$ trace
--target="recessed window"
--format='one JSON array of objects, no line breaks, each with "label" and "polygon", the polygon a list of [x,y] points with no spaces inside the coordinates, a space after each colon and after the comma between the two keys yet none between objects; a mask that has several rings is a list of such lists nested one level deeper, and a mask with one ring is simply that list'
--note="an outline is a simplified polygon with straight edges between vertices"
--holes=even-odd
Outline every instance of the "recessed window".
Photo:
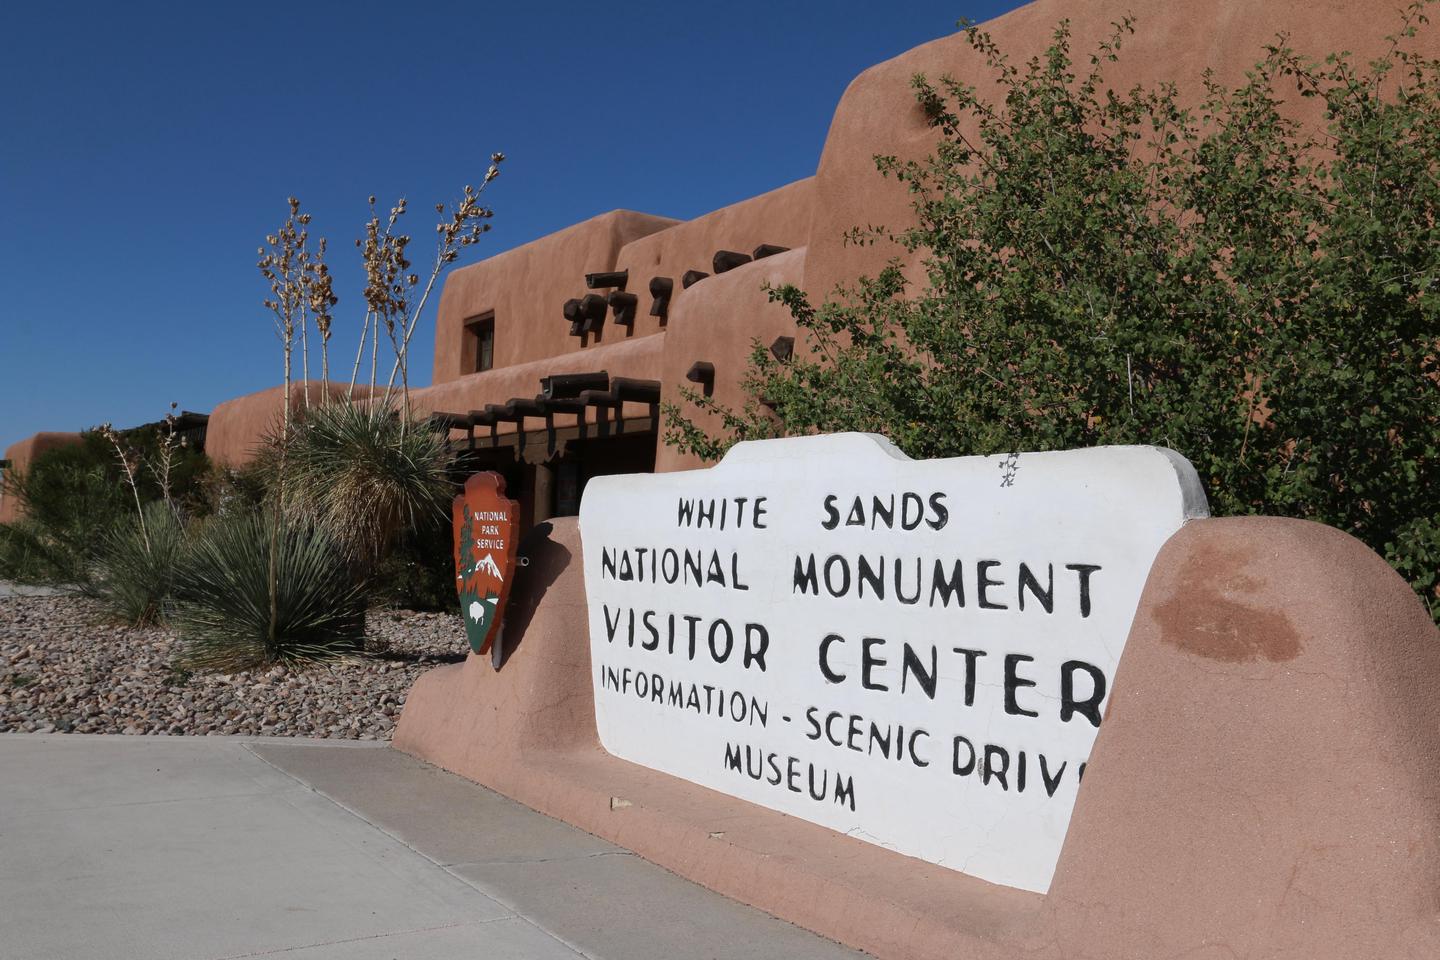
[{"label": "recessed window", "polygon": [[469,363],[469,372],[483,372],[493,368],[494,329],[494,311],[473,318],[466,322],[465,329],[466,333],[465,356]]}]

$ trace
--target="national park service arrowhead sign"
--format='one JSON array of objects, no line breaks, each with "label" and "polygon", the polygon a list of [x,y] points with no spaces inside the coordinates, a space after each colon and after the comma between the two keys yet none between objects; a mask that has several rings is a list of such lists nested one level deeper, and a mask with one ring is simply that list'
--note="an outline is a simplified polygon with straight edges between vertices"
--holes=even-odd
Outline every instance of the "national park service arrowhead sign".
[{"label": "national park service arrowhead sign", "polygon": [[1160,546],[1188,519],[1208,512],[1194,468],[1174,452],[1152,447],[1122,447],[913,462],[880,436],[840,434],[738,444],[711,470],[594,478],[585,490],[581,518],[597,727],[604,748],[625,759],[992,882],[1044,893],[1049,888],[1078,790],[1147,575]]},{"label": "national park service arrowhead sign", "polygon": [[456,582],[468,640],[472,651],[480,655],[489,650],[498,634],[511,583],[518,544],[519,503],[504,497],[505,481],[498,473],[486,472],[473,475],[466,482],[462,493],[454,499],[452,509],[455,543]]}]

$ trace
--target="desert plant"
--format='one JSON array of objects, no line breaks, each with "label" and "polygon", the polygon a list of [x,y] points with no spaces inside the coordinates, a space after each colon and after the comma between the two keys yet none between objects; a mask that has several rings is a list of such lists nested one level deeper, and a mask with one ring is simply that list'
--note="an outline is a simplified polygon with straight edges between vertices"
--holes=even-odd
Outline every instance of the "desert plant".
[{"label": "desert plant", "polygon": [[47,451],[22,471],[6,471],[6,492],[22,506],[22,519],[0,527],[0,577],[16,581],[61,586],[82,586],[90,580],[93,565],[101,553],[105,536],[120,524],[134,521],[135,513],[126,488],[114,474],[114,464],[102,440],[91,433],[74,447]]},{"label": "desert plant", "polygon": [[292,521],[276,532],[272,514],[249,513],[211,520],[200,530],[175,575],[175,601],[167,618],[182,643],[181,663],[189,668],[232,671],[273,664],[302,665],[359,652],[363,647],[365,591],[347,563],[340,543],[325,528]]},{"label": "desert plant", "polygon": [[266,245],[258,249],[257,267],[270,286],[271,295],[263,304],[273,315],[274,328],[283,350],[284,396],[281,433],[282,445],[288,437],[292,419],[290,390],[297,337],[299,341],[304,401],[309,402],[309,324],[313,319],[321,336],[322,380],[328,380],[328,344],[331,326],[331,309],[338,301],[332,290],[332,279],[324,260],[327,243],[322,237],[311,250],[309,230],[312,215],[301,212],[300,201],[293,197],[288,199],[289,214],[279,229],[266,237]]},{"label": "desert plant", "polygon": [[461,200],[449,211],[444,203],[436,203],[435,210],[442,218],[436,227],[437,241],[432,268],[418,299],[412,303],[410,298],[420,283],[420,275],[411,273],[407,250],[412,238],[400,232],[400,223],[409,206],[402,196],[383,221],[376,211],[376,196],[369,197],[370,217],[366,224],[364,239],[354,241],[361,253],[366,276],[364,293],[367,309],[351,381],[350,396],[353,400],[355,383],[359,373],[368,334],[371,352],[370,392],[376,389],[380,330],[383,326],[395,359],[384,394],[386,404],[392,397],[397,373],[400,379],[402,417],[408,420],[410,413],[408,382],[408,349],[414,332],[431,293],[444,270],[457,259],[462,248],[479,242],[480,237],[491,229],[493,210],[480,204],[479,197],[499,173],[504,154],[495,152],[479,187],[465,186]]},{"label": "desert plant", "polygon": [[446,474],[446,455],[442,436],[416,423],[407,428],[404,418],[382,405],[339,402],[313,409],[295,432],[289,455],[288,495],[298,515],[330,530],[352,560],[368,570],[385,554],[402,531],[416,528],[442,517],[454,490]]},{"label": "desert plant", "polygon": [[175,575],[186,547],[185,530],[173,509],[162,501],[153,501],[143,507],[143,525],[137,518],[121,524],[104,537],[102,549],[87,593],[96,597],[111,617],[132,626],[146,626],[160,618],[165,603],[171,595]]},{"label": "desert plant", "polygon": [[453,553],[453,531],[448,513],[421,519],[417,524],[402,531],[377,566],[371,579],[373,603],[410,610],[454,612],[456,608],[456,586]]},{"label": "desert plant", "polygon": [[[884,432],[912,456],[931,457],[1132,443],[1169,445],[1194,462],[1217,514],[1274,514],[1327,522],[1364,540],[1405,575],[1440,620],[1440,446],[1440,63],[1408,51],[1429,6],[1424,0],[1410,5],[1388,50],[1366,67],[1344,53],[1309,61],[1278,40],[1234,90],[1206,75],[1199,107],[1187,110],[1172,85],[1113,92],[1104,75],[1133,26],[1128,20],[1077,70],[1063,22],[1043,55],[1014,64],[982,30],[967,30],[972,49],[994,71],[1004,98],[997,102],[954,80],[914,78],[916,96],[937,137],[937,149],[923,160],[877,157],[880,172],[899,181],[912,197],[915,224],[896,238],[924,264],[923,282],[908,283],[899,264],[841,289],[818,307],[792,286],[771,293],[790,308],[807,344],[782,363],[755,344],[744,409],[730,409],[691,392],[690,402],[720,421],[714,433],[671,406],[666,440],[710,458],[738,439],[856,429]],[[1322,124],[1301,124],[1276,88],[1295,89]]]},{"label": "desert plant", "polygon": [[183,453],[189,443],[177,433],[178,418],[176,412],[179,404],[172,402],[157,433],[156,455],[145,463],[160,489],[161,499],[165,505],[179,519],[181,508],[175,496],[175,484],[177,469],[182,461]]},{"label": "desert plant", "polygon": [[12,523],[0,524],[0,580],[23,584],[52,586],[73,584],[77,582],[70,555],[58,550],[46,530],[29,519],[22,518]]},{"label": "desert plant", "polygon": [[[468,186],[452,213],[441,203],[435,209],[441,216],[434,265],[417,301],[410,299],[421,278],[411,272],[406,250],[411,240],[397,229],[408,205],[402,197],[382,223],[372,195],[365,240],[358,242],[366,273],[366,315],[345,404],[329,405],[327,346],[331,329],[331,308],[338,302],[323,258],[327,242],[320,238],[316,253],[309,252],[311,215],[302,213],[298,199],[289,198],[289,217],[260,250],[259,269],[271,288],[264,305],[272,312],[284,359],[284,408],[277,437],[272,441],[271,475],[266,483],[272,540],[267,585],[271,622],[279,620],[281,534],[290,527],[289,510],[339,543],[355,568],[370,571],[400,531],[435,506],[444,474],[443,447],[431,431],[412,425],[408,378],[408,350],[414,330],[439,277],[464,247],[478,242],[494,212],[479,204],[479,194],[498,176],[503,154],[495,153],[479,188]],[[297,337],[304,380],[309,380],[308,319],[313,316],[321,336],[322,399],[307,416],[300,446],[292,455],[292,435],[296,427],[291,409],[290,388]],[[371,350],[371,394],[376,386],[380,327],[384,326],[395,360],[383,397],[375,407],[351,405],[368,336]],[[400,379],[400,416],[396,418],[391,401],[397,373]]]},{"label": "desert plant", "polygon": [[[408,349],[426,304],[444,270],[458,259],[461,249],[476,243],[490,227],[493,210],[480,204],[480,196],[499,173],[505,155],[494,152],[479,187],[465,185],[462,196],[452,209],[439,202],[434,207],[439,216],[434,261],[422,288],[420,275],[410,271],[412,264],[407,253],[412,238],[399,229],[409,203],[402,196],[383,219],[376,209],[377,197],[371,196],[364,238],[354,241],[361,254],[366,280],[363,292],[366,308],[347,397],[353,400],[367,344],[370,352],[370,393],[377,387],[381,328],[385,331],[394,359],[384,393],[386,403],[392,399],[398,375],[402,414],[409,417]],[[262,304],[273,314],[274,328],[282,347],[285,397],[280,438],[283,452],[292,422],[289,393],[297,347],[303,383],[309,383],[309,328],[312,318],[320,336],[322,403],[328,399],[329,365],[328,348],[333,322],[332,308],[339,303],[325,258],[327,240],[319,238],[312,249],[310,231],[312,214],[302,212],[298,198],[288,198],[288,217],[258,250],[258,267],[271,292]],[[306,406],[311,394],[304,392]]]},{"label": "desert plant", "polygon": [[164,502],[180,517],[204,516],[210,509],[206,491],[213,469],[205,454],[185,445],[175,434],[173,413],[160,423],[116,431],[104,425],[81,434],[79,442],[45,451],[23,470],[7,470],[4,480],[6,493],[20,504],[23,516],[15,523],[0,525],[0,578],[22,582],[82,586],[90,582],[94,565],[104,551],[107,535],[122,526],[136,523],[148,503]]},{"label": "desert plant", "polygon": [[[132,496],[135,508],[134,517],[142,543],[148,548],[149,540],[145,511],[140,493],[139,477],[143,466],[143,459],[137,450],[122,439],[118,433],[109,422],[99,425],[96,431],[114,450],[116,458]],[[169,506],[168,470],[167,466],[165,486],[163,496]]]}]

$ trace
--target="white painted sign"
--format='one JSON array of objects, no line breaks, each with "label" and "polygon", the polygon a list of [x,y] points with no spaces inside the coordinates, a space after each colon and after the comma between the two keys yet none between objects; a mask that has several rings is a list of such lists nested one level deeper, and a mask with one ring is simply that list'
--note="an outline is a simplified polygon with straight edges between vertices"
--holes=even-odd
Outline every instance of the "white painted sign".
[{"label": "white painted sign", "polygon": [[614,755],[988,881],[1044,893],[1050,884],[1078,788],[1145,579],[1161,545],[1189,518],[1207,515],[1206,501],[1191,464],[1169,450],[1138,446],[913,462],[877,435],[840,434],[739,444],[713,469],[665,474],[598,477],[586,486],[581,512],[597,721],[601,743]]}]

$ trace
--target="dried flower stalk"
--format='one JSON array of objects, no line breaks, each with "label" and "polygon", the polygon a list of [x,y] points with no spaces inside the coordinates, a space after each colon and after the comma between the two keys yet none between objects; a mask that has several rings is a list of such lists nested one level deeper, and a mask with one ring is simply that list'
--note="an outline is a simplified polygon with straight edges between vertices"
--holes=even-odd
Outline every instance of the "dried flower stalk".
[{"label": "dried flower stalk", "polygon": [[[493,211],[479,202],[480,195],[499,174],[504,154],[494,153],[479,188],[467,185],[462,197],[448,217],[446,204],[437,204],[435,210],[443,217],[436,227],[437,243],[434,262],[423,288],[406,252],[412,237],[399,231],[400,223],[407,210],[407,201],[402,197],[383,220],[376,210],[376,197],[370,197],[371,214],[363,238],[357,240],[366,274],[365,296],[367,312],[352,372],[350,395],[358,379],[368,334],[371,354],[370,388],[373,393],[377,385],[379,336],[382,327],[395,355],[383,402],[390,403],[399,375],[404,419],[408,421],[410,414],[408,383],[408,348],[428,299],[445,268],[457,260],[461,249],[477,242],[489,229]],[[420,291],[418,299],[413,296],[418,287]]]},{"label": "dried flower stalk", "polygon": [[300,344],[304,401],[309,404],[309,377],[308,328],[310,319],[314,319],[321,338],[323,379],[328,382],[328,345],[332,318],[331,309],[339,300],[334,294],[331,276],[325,263],[326,242],[322,237],[313,252],[309,246],[310,214],[301,212],[299,199],[289,197],[289,214],[278,231],[266,237],[266,246],[259,248],[258,268],[270,285],[271,297],[262,302],[273,313],[275,329],[284,351],[284,406],[280,441],[282,448],[287,444],[292,420],[290,389],[293,378],[293,363],[297,334]]},{"label": "dried flower stalk", "polygon": [[129,445],[113,427],[113,423],[105,422],[97,427],[96,431],[114,447],[119,462],[124,472],[135,502],[140,528],[147,552],[151,549],[143,508],[138,488],[137,474],[142,463],[142,458],[136,449]]}]

